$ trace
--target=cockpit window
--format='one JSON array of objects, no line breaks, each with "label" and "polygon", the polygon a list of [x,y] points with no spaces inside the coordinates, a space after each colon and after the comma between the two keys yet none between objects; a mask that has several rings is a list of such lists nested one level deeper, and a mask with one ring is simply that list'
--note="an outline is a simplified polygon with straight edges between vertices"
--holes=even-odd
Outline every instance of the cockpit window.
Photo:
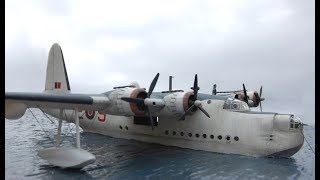
[{"label": "cockpit window", "polygon": [[234,110],[246,111],[250,110],[249,105],[248,107],[247,103],[244,102],[239,100],[233,99],[228,98],[225,102],[223,108],[223,109]]}]

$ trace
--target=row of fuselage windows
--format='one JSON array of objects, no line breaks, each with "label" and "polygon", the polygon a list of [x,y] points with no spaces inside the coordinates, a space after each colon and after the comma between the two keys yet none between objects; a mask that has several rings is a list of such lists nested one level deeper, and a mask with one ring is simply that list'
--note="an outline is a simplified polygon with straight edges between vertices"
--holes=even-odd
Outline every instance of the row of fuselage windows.
[{"label": "row of fuselage windows", "polygon": [[[185,135],[189,137],[191,137],[194,135],[191,133],[185,134],[184,132],[180,132],[180,136],[185,136]],[[226,138],[225,139],[228,141],[230,141],[231,137],[232,136],[228,135],[224,137]],[[233,139],[235,140],[233,141],[239,141],[239,137],[237,136],[236,135]],[[207,134],[202,134],[202,138],[206,139],[207,138]],[[175,136],[177,135],[177,132],[176,131],[172,131],[172,135]],[[215,138],[214,135],[211,134],[208,138],[213,139]],[[217,138],[220,140],[222,140],[222,135],[218,135]],[[195,137],[200,138],[200,134],[196,133],[195,136]],[[165,133],[165,135],[169,135],[169,130],[166,130]],[[121,125],[119,127],[120,129],[124,129]],[[128,129],[128,128],[126,125],[125,128],[127,131]]]},{"label": "row of fuselage windows", "polygon": [[[215,137],[215,136],[211,134],[210,136],[208,135],[207,137],[207,134],[202,134],[202,138],[206,139],[207,138],[214,139]],[[184,132],[180,132],[180,136],[186,136],[191,137],[194,135],[191,133],[185,134]],[[231,139],[231,137],[232,136],[229,135],[225,136],[225,139],[228,141],[232,140]],[[171,133],[173,136],[177,136],[179,134],[175,131],[171,131],[173,132]],[[239,141],[239,137],[238,136],[234,136],[236,137],[233,137],[234,142],[235,141]],[[223,136],[222,138],[222,135],[218,135],[217,138],[220,140],[222,140]],[[196,133],[195,136],[196,138],[200,138],[200,134]],[[169,135],[170,134],[168,129],[167,131],[166,129],[165,134],[165,135]]]}]

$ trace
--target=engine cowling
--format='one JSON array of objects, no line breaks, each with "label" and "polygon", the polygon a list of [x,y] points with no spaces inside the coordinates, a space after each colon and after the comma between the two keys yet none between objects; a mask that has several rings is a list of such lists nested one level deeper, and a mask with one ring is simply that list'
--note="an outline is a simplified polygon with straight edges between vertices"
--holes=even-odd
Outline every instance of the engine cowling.
[{"label": "engine cowling", "polygon": [[112,105],[107,108],[106,111],[110,114],[114,115],[133,116],[141,116],[145,115],[144,106],[140,104],[130,103],[126,102],[121,99],[123,97],[138,98],[142,98],[142,99],[146,98],[147,94],[147,93],[144,88],[134,88],[126,87],[124,88],[120,88],[115,90],[108,95],[108,96],[111,101]]},{"label": "engine cowling", "polygon": [[250,92],[248,95],[249,99],[248,103],[249,107],[258,107],[260,102],[259,103],[259,98],[258,100],[259,96],[258,94],[255,90],[254,92]]},{"label": "engine cowling", "polygon": [[192,92],[175,92],[164,97],[163,100],[165,104],[165,108],[164,108],[160,111],[156,113],[157,115],[175,117],[181,117],[187,110],[191,105],[190,106],[190,101],[193,97],[194,96]]}]

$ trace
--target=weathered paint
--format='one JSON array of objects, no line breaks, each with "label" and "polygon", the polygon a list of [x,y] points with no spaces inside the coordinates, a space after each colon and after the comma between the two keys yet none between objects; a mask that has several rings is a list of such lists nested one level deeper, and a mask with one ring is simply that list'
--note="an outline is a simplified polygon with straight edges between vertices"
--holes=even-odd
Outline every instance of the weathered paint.
[{"label": "weathered paint", "polygon": [[[133,117],[106,115],[107,121],[99,121],[99,115],[92,120],[84,117],[80,122],[80,126],[84,131],[101,134],[118,138],[133,139],[141,141],[161,144],[166,145],[220,153],[227,153],[254,156],[258,157],[263,156],[283,156],[288,157],[299,151],[303,143],[302,127],[295,129],[289,129],[289,119],[291,115],[284,115],[273,113],[264,113],[245,111],[241,112],[226,110],[222,109],[224,101],[218,100],[203,100],[202,107],[210,114],[211,118],[207,118],[203,113],[197,111],[190,116],[186,116],[185,121],[178,121],[178,118],[163,117],[159,117],[158,125],[154,127],[154,131],[152,131],[150,126],[139,125],[133,124]],[[216,137],[222,136],[221,141]],[[192,137],[187,136],[192,132]],[[73,122],[72,118],[67,121]],[[167,136],[165,131],[169,131]],[[194,136],[199,133],[199,137]],[[226,137],[230,137],[229,141]],[[81,116],[81,111],[78,115]],[[213,139],[210,138],[213,134]],[[282,126],[277,128],[276,126]],[[238,138],[238,141],[234,140]]]}]

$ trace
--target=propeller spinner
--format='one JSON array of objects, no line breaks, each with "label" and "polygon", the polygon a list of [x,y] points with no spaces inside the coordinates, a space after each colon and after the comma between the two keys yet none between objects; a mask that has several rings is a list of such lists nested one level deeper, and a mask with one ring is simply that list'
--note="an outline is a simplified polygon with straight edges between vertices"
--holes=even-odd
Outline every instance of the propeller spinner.
[{"label": "propeller spinner", "polygon": [[198,94],[198,90],[201,88],[198,87],[198,83],[197,74],[195,76],[194,82],[194,86],[190,88],[192,89],[194,94],[191,99],[190,98],[188,105],[189,103],[189,108],[187,110],[182,116],[179,120],[184,120],[186,115],[192,111],[197,111],[195,110],[200,109],[206,116],[210,118],[210,116],[201,106],[201,101],[197,99]]}]

